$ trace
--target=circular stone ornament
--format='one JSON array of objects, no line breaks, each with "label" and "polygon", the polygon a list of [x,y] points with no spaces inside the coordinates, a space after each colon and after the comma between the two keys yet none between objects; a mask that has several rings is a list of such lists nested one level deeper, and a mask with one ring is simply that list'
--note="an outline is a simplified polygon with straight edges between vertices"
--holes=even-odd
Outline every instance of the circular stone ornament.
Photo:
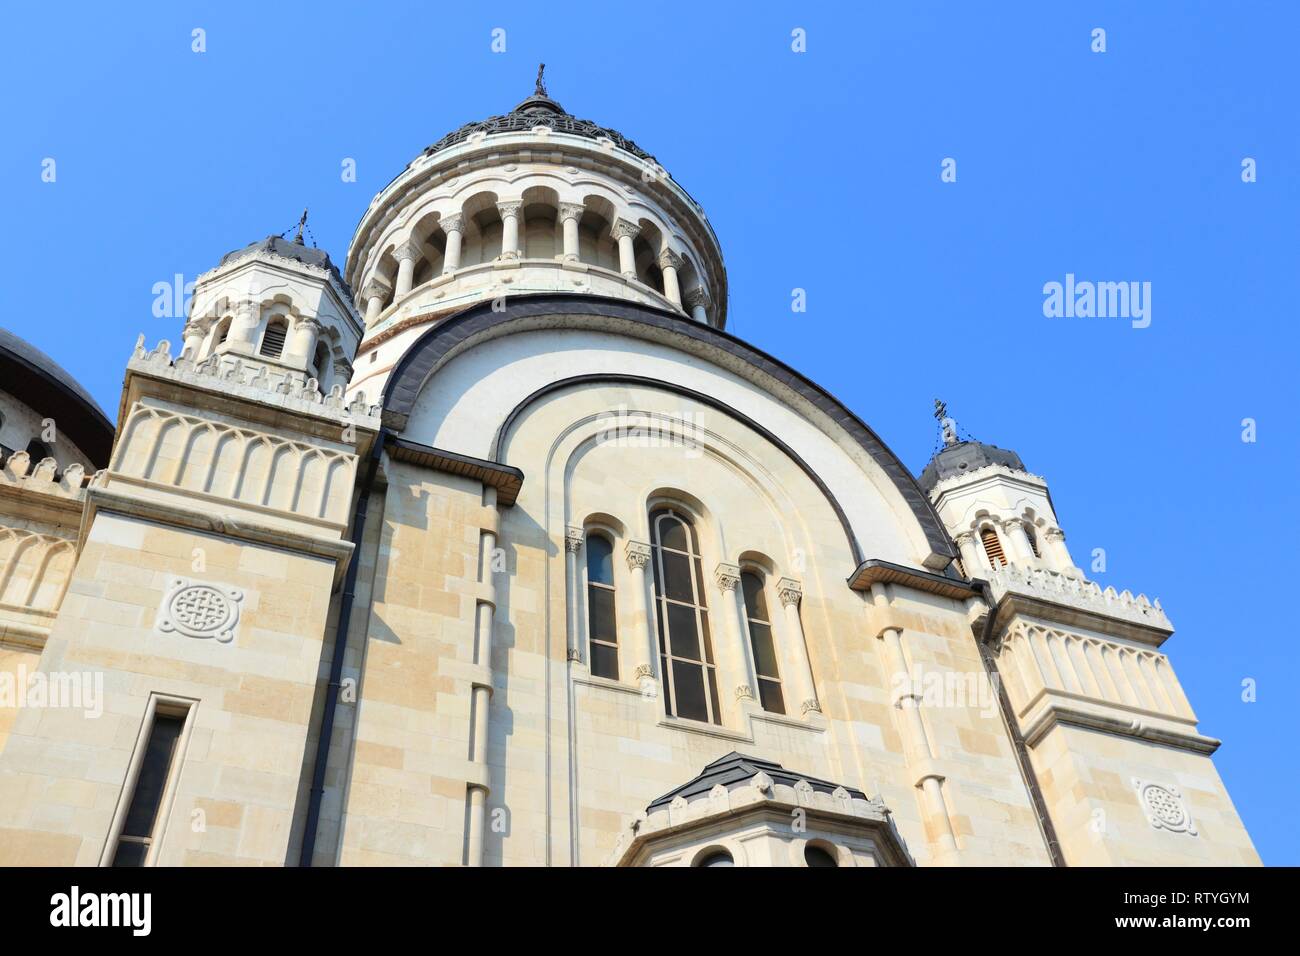
[{"label": "circular stone ornament", "polygon": [[1140,803],[1151,826],[1156,829],[1164,829],[1174,832],[1184,832],[1194,836],[1198,833],[1177,787],[1145,781],[1134,778],[1132,781]]},{"label": "circular stone ornament", "polygon": [[214,639],[222,644],[233,640],[238,622],[243,593],[239,590],[208,582],[193,581],[185,578],[172,578],[160,606],[157,627],[164,634],[178,633],[194,639]]}]

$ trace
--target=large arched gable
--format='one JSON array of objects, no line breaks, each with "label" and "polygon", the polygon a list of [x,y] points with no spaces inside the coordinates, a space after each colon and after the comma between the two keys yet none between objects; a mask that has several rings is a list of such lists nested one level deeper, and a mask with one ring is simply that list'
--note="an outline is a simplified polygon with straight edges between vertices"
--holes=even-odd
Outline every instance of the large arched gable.
[{"label": "large arched gable", "polygon": [[783,363],[731,335],[671,312],[620,300],[573,294],[553,294],[506,298],[504,307],[484,301],[448,318],[431,328],[408,350],[389,377],[383,398],[385,423],[398,432],[405,428],[426,381],[444,364],[473,345],[514,332],[546,328],[585,327],[662,342],[730,370],[814,420],[825,430],[838,429],[871,458],[894,486],[920,526],[930,552],[923,562],[932,569],[945,568],[954,556],[950,542],[923,491],[895,455],[866,424],[823,389]]}]

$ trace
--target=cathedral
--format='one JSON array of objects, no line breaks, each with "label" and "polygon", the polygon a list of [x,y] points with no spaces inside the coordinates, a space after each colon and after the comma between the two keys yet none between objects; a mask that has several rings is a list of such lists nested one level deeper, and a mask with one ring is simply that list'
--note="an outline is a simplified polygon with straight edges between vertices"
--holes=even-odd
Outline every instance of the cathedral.
[{"label": "cathedral", "polygon": [[1211,759],[1220,741],[1203,734],[1164,647],[1174,628],[1158,600],[1092,583],[1074,561],[1046,483],[1017,453],[969,438],[936,402],[943,444],[915,476],[861,418],[803,375],[728,332],[728,279],[720,244],[701,205],[644,148],[615,130],[565,112],[539,74],[534,92],[508,112],[459,127],[428,147],[369,202],[342,262],[289,233],[238,247],[197,278],[189,309],[169,340],[138,341],[128,359],[115,423],[55,361],[6,331],[0,338],[0,864],[102,866],[1240,866],[1260,861]]}]

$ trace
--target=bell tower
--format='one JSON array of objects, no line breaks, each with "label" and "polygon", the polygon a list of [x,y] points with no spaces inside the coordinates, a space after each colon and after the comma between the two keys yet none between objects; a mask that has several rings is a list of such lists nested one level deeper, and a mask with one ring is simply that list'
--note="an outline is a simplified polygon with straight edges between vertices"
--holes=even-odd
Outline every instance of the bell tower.
[{"label": "bell tower", "polygon": [[964,574],[981,587],[983,598],[973,601],[973,631],[1005,692],[1008,728],[1028,754],[1027,780],[1041,795],[1043,812],[1049,815],[1062,861],[1070,865],[1166,865],[1173,859],[1192,865],[1248,865],[1259,861],[1210,757],[1221,742],[1198,732],[1198,720],[1162,647],[1174,630],[1159,601],[1089,581],[1071,558],[1045,480],[1029,472],[1018,453],[962,436],[942,401],[935,402],[942,443],[918,479],[960,551]]},{"label": "bell tower", "polygon": [[183,349],[179,357],[224,372],[236,367],[263,375],[272,387],[297,388],[314,381],[315,389],[326,395],[336,386],[346,387],[352,376],[352,364],[362,333],[362,323],[348,287],[325,251],[305,244],[302,237],[307,215],[305,210],[293,241],[274,235],[224,255],[216,267],[197,278],[189,320],[183,330]]}]

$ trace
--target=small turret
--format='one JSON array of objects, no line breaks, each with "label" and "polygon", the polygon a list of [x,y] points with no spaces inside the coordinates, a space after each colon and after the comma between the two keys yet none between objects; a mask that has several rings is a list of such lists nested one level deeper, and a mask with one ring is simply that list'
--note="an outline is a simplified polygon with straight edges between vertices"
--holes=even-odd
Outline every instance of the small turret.
[{"label": "small turret", "polygon": [[1027,471],[1018,453],[958,435],[958,427],[942,401],[935,400],[935,416],[940,425],[942,444],[920,475],[919,481],[959,549],[966,574],[972,578],[1009,565],[1021,568],[1050,571],[1082,579],[1082,572],[1074,565],[1058,523],[1044,479]]},{"label": "small turret", "polygon": [[245,368],[264,368],[271,377],[288,379],[295,387],[314,380],[323,394],[336,384],[347,386],[352,374],[352,363],[362,334],[362,324],[349,288],[325,251],[302,243],[305,211],[294,240],[274,235],[224,255],[217,267],[197,278],[189,320],[183,330],[183,357],[197,364],[212,361],[224,367],[238,362]]}]

